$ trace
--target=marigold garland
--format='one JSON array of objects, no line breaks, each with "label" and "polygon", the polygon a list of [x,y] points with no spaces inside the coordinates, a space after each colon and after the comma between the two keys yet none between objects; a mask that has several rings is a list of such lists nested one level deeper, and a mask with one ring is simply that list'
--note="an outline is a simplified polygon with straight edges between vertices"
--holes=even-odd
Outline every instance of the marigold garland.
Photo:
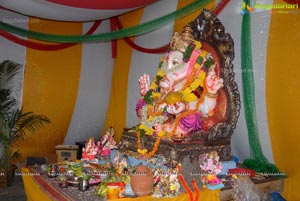
[{"label": "marigold garland", "polygon": [[137,134],[137,139],[138,137],[137,144],[137,149],[138,153],[139,153],[143,156],[147,157],[151,157],[155,154],[158,149],[158,147],[160,143],[161,137],[157,137],[155,143],[154,143],[152,151],[148,152],[147,152],[148,150],[143,147],[142,148],[140,136],[140,131],[138,131]]}]

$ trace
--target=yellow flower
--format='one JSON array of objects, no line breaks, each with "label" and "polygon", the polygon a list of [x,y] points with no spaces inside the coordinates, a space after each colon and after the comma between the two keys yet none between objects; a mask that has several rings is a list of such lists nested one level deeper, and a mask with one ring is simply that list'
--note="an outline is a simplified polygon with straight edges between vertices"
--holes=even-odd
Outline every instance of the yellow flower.
[{"label": "yellow flower", "polygon": [[205,57],[207,55],[207,51],[203,50],[202,50],[200,54],[200,56]]},{"label": "yellow flower", "polygon": [[186,88],[185,90],[181,92],[183,97],[184,100],[185,98],[189,93],[190,93]]},{"label": "yellow flower", "polygon": [[198,78],[199,79],[201,80],[200,86],[203,86],[205,78],[206,78],[206,73],[204,71],[200,71]]},{"label": "yellow flower", "polygon": [[147,153],[147,149],[137,149],[138,153],[143,154]]},{"label": "yellow flower", "polygon": [[186,90],[188,89],[190,89],[188,88],[182,92],[182,96],[183,95],[185,101],[190,102],[195,102],[193,101],[197,100],[197,96],[193,94],[191,90]]},{"label": "yellow flower", "polygon": [[145,130],[146,134],[148,135],[152,135],[154,131],[153,129],[148,127],[143,124],[142,123],[139,127],[140,130],[143,130],[141,129]]},{"label": "yellow flower", "polygon": [[165,136],[166,135],[166,131],[160,131],[159,133],[158,131],[158,136],[161,137]]},{"label": "yellow flower", "polygon": [[170,187],[169,187],[171,191],[175,190],[175,186],[174,185],[170,185]]},{"label": "yellow flower", "polygon": [[165,99],[166,103],[169,104],[176,104],[174,103],[178,102],[182,101],[182,94],[179,92],[171,92],[169,93],[168,93]]},{"label": "yellow flower", "polygon": [[195,69],[198,69],[202,66],[200,64],[196,63],[195,65]]},{"label": "yellow flower", "polygon": [[161,96],[161,94],[156,92],[153,92],[152,95],[153,98],[160,98]]},{"label": "yellow flower", "polygon": [[199,78],[197,78],[193,81],[195,82],[192,82],[190,86],[192,92],[193,91],[197,88],[197,87],[201,85],[202,82],[203,84],[203,81]]},{"label": "yellow flower", "polygon": [[163,71],[159,69],[157,73],[157,75],[163,77],[165,75]]},{"label": "yellow flower", "polygon": [[188,87],[181,92],[183,96],[184,95],[192,92],[193,91],[189,88],[191,87]]},{"label": "yellow flower", "polygon": [[157,86],[154,80],[151,84],[150,89],[156,90]]},{"label": "yellow flower", "polygon": [[193,102],[197,100],[197,96],[192,93],[187,93],[189,94],[185,94],[184,99],[185,101],[189,102]]},{"label": "yellow flower", "polygon": [[195,49],[200,49],[202,46],[201,42],[197,41],[194,41],[195,46],[196,45]]}]

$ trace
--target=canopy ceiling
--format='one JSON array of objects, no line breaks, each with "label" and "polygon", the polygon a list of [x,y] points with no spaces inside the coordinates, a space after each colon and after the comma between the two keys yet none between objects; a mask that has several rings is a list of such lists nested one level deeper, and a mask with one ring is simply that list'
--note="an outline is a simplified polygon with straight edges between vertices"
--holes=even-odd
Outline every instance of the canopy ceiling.
[{"label": "canopy ceiling", "polygon": [[96,20],[109,18],[115,16],[120,15],[135,9],[146,6],[160,0],[112,0],[114,1],[106,0],[44,0],[1,0],[0,4],[3,8],[14,11],[20,13],[24,15],[31,16],[53,20],[62,21],[92,21]]}]

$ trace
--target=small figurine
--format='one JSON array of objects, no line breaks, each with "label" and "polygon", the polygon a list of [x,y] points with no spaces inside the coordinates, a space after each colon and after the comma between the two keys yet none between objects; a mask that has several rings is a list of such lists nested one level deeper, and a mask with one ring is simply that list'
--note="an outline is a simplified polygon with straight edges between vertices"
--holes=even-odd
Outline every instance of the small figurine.
[{"label": "small figurine", "polygon": [[219,157],[216,151],[213,151],[208,154],[204,154],[200,155],[199,159],[200,165],[201,170],[203,171],[203,175],[201,177],[201,181],[205,189],[207,186],[207,184],[214,185],[220,184],[222,183],[220,179],[216,176],[217,174],[221,173],[222,169],[221,162],[219,162]]},{"label": "small figurine", "polygon": [[119,151],[117,151],[114,158],[113,163],[114,169],[115,167],[116,171],[119,175],[122,175],[128,167],[128,162],[126,157],[124,155],[121,161],[120,160],[121,156],[119,155],[121,155]]},{"label": "small figurine", "polygon": [[113,127],[110,127],[102,137],[101,140],[101,147],[102,149],[100,154],[103,155],[109,155],[110,151],[110,150],[115,149],[117,149],[117,144],[115,140],[114,139],[114,131]]},{"label": "small figurine", "polygon": [[156,168],[158,169],[153,170],[154,180],[153,197],[169,197],[178,196],[180,193],[180,184],[178,179],[178,175],[179,173],[177,168],[169,168],[166,170],[164,170],[160,167]]},{"label": "small figurine", "polygon": [[85,147],[83,148],[82,149],[82,158],[90,160],[94,159],[97,153],[97,147],[95,143],[95,138],[93,137],[91,137],[87,139],[85,143]]}]

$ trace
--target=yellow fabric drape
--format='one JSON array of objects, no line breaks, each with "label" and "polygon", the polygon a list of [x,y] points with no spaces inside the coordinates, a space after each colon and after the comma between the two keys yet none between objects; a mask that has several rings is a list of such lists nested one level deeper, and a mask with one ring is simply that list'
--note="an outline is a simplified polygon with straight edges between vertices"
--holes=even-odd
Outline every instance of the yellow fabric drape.
[{"label": "yellow fabric drape", "polygon": [[[50,118],[51,123],[42,128],[34,135],[30,135],[20,147],[21,152],[24,157],[29,155],[34,156],[42,156],[47,153],[55,153],[55,145],[62,144],[68,128],[74,108],[77,96],[81,65],[81,44],[69,48],[57,51],[41,51],[29,48],[26,49],[26,62],[24,84],[23,99],[24,111],[31,111],[37,114],[44,114]],[[47,33],[70,35],[78,35],[82,34],[82,23],[75,23],[61,22],[30,18],[28,21],[33,23],[28,23],[28,30],[33,31],[43,32],[47,29]]]},{"label": "yellow fabric drape", "polygon": [[[123,130],[126,126],[126,117],[127,95],[128,75],[129,71],[131,58],[133,49],[123,40],[117,40],[117,57],[115,60],[113,75],[112,84],[110,95],[110,101],[109,105],[104,126],[104,131],[111,126],[115,129],[115,138],[118,142],[122,135]],[[120,19],[124,27],[130,27],[139,24],[144,9],[140,9],[129,13],[120,17]]]},{"label": "yellow fabric drape", "polygon": [[28,169],[26,168],[21,168],[21,172],[23,176],[22,176],[25,192],[27,199],[27,201],[39,201],[37,200],[44,201],[51,201],[51,199],[40,187],[34,180],[32,176],[30,176],[30,173]]},{"label": "yellow fabric drape", "polygon": [[[167,201],[189,201],[189,197],[187,193],[181,193],[179,196],[167,198],[154,198],[151,196],[138,197],[133,199],[133,198],[114,199],[109,199],[109,201],[131,201],[129,200],[136,201],[160,201],[158,200]],[[200,190],[199,193],[199,201],[218,201],[220,200],[219,196],[220,192],[220,190]]]},{"label": "yellow fabric drape", "polygon": [[[300,109],[299,105],[300,99],[300,73],[299,69],[300,63],[299,57],[300,51],[300,37],[299,33],[300,21],[300,15],[289,12],[285,13],[278,13],[278,9],[272,12],[269,32],[267,53],[266,76],[266,94],[268,122],[274,160],[280,171],[287,173],[287,177],[284,188],[284,197],[288,200],[300,200],[299,187],[300,189],[300,173],[298,165],[300,162],[300,149],[299,145],[300,137],[300,129],[299,125],[300,117]],[[274,0],[274,4],[286,4],[286,2],[279,0]],[[299,12],[297,8],[293,11]]]}]

